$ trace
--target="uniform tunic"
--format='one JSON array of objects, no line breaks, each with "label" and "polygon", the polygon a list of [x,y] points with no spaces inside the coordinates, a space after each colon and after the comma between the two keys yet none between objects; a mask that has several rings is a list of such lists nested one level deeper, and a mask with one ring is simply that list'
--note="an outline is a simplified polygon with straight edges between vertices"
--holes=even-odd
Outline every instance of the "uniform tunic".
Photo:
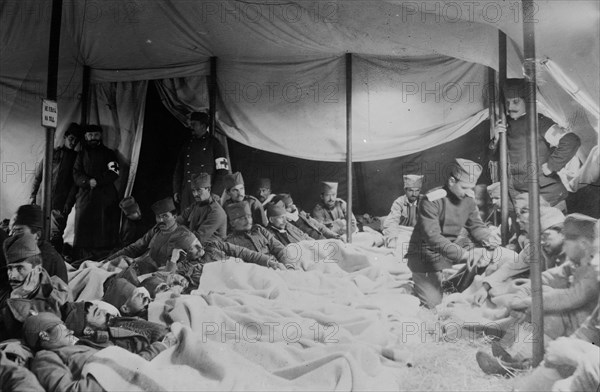
[{"label": "uniform tunic", "polygon": [[337,234],[330,230],[323,224],[310,216],[307,212],[303,211],[299,211],[297,220],[290,220],[290,223],[309,235],[313,239],[317,240],[324,239],[339,239],[340,235]]},{"label": "uniform tunic", "polygon": [[291,243],[296,243],[305,240],[312,240],[312,238],[302,231],[287,221],[285,227],[283,230],[277,228],[270,223],[267,228],[275,237],[278,240],[285,246]]},{"label": "uniform tunic", "polygon": [[[323,224],[332,231],[338,234],[344,234],[346,231],[347,203],[343,200],[338,198],[335,202],[334,206],[330,209],[322,202],[317,203],[312,212],[312,217]],[[352,231],[357,232],[357,221],[353,214],[351,216]]]},{"label": "uniform tunic", "polygon": [[237,231],[227,235],[226,242],[246,248],[259,253],[275,256],[279,262],[286,264],[287,258],[285,248],[285,246],[278,240],[264,227],[257,225],[253,225],[249,231]]},{"label": "uniform tunic", "polygon": [[111,255],[106,259],[114,259],[121,256],[126,256],[134,258],[141,256],[147,251],[149,251],[149,256],[156,264],[159,267],[166,265],[167,260],[171,257],[173,249],[177,248],[176,245],[181,237],[189,234],[189,230],[183,226],[177,225],[170,231],[164,231],[155,226],[150,230],[141,238],[132,244]]},{"label": "uniform tunic", "polygon": [[417,199],[414,203],[410,203],[406,195],[402,195],[393,202],[390,213],[385,219],[383,223],[383,234],[387,236],[396,234],[398,226],[403,226],[414,227],[417,219],[417,208],[419,200]]},{"label": "uniform tunic", "polygon": [[[265,212],[260,201],[256,198],[250,195],[246,195],[243,200],[248,203],[252,214],[253,224],[257,224],[266,227],[268,224],[268,220]],[[229,199],[224,202],[224,208],[228,205],[234,203],[231,199]]]},{"label": "uniform tunic", "polygon": [[178,222],[189,228],[195,234],[202,244],[204,244],[209,241],[223,240],[226,236],[227,232],[227,217],[225,212],[219,203],[211,196],[208,200],[201,202],[195,202],[182,212],[178,218]]},{"label": "uniform tunic", "polygon": [[435,272],[448,268],[454,263],[460,262],[462,250],[458,245],[454,243],[463,227],[467,229],[472,238],[478,242],[488,239],[491,234],[479,215],[474,199],[467,197],[459,199],[446,188],[436,188],[428,193],[445,190],[446,196],[430,201],[426,196],[419,205],[417,222],[411,237],[407,253],[408,265],[411,271],[420,273]]},{"label": "uniform tunic", "polygon": [[[119,220],[118,195],[114,183],[119,177],[117,158],[115,152],[103,145],[93,148],[85,147],[78,155],[73,170],[74,182],[79,188],[77,196],[74,247],[90,249],[101,249],[112,248],[118,241]],[[98,182],[96,187],[92,189],[89,183],[90,179],[94,179]]]},{"label": "uniform tunic", "polygon": [[[539,165],[536,171],[527,161],[527,146],[526,142],[529,129],[526,116],[522,116],[516,120],[508,119],[507,141],[509,164],[509,171],[511,178],[511,186],[519,193],[528,192],[528,185],[533,174],[538,173],[540,189],[540,195],[553,206],[567,197],[568,193],[557,173],[574,157],[580,145],[580,138],[573,133],[566,133],[560,140],[557,147],[551,147],[545,137],[546,132],[556,123],[539,113],[538,118],[538,131],[537,140]],[[545,162],[552,172],[549,176],[543,175],[542,166]]]},{"label": "uniform tunic", "polygon": [[182,212],[194,202],[194,200],[191,190],[191,180],[193,174],[206,173],[212,176],[214,182],[217,174],[221,176],[227,174],[228,164],[224,147],[214,136],[207,133],[199,138],[193,138],[186,143],[183,148],[178,157],[173,178],[173,193],[179,193],[180,197],[180,207]]}]

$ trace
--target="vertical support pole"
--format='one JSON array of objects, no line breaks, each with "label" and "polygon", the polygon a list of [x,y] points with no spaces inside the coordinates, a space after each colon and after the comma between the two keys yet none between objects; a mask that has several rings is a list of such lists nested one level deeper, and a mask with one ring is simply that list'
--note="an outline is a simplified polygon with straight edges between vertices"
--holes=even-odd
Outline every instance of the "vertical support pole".
[{"label": "vertical support pole", "polygon": [[544,342],[543,303],[541,273],[540,220],[538,157],[537,140],[538,128],[537,119],[536,96],[535,32],[533,20],[534,10],[534,0],[522,0],[523,16],[524,63],[526,91],[526,113],[528,126],[527,145],[527,163],[536,169],[535,174],[531,177],[529,185],[529,229],[531,250],[530,255],[530,275],[532,290],[532,299],[531,320],[534,327],[533,334],[533,367],[537,366],[542,361],[544,354]]},{"label": "vertical support pole", "polygon": [[353,191],[352,162],[352,54],[347,52],[345,58],[346,68],[346,131],[346,155],[347,173],[348,195],[346,217],[346,221],[347,225],[346,230],[348,244],[352,242],[352,231],[353,201],[352,195]]},{"label": "vertical support pole", "polygon": [[[506,245],[509,239],[508,210],[509,210],[508,173],[508,154],[506,133],[502,132],[498,135],[499,139],[499,169],[501,188],[501,237],[502,245]],[[507,38],[505,33],[499,31],[499,109],[499,119],[505,127],[507,125],[504,104],[504,97],[503,90],[506,82],[507,74]]]},{"label": "vertical support pole", "polygon": [[209,131],[211,135],[215,134],[216,121],[215,117],[216,111],[217,80],[217,57],[214,56],[210,58],[210,68],[209,91],[209,110],[210,120]]},{"label": "vertical support pole", "polygon": [[[48,61],[47,88],[46,99],[57,101],[57,91],[61,22],[62,18],[62,0],[53,0],[50,31]],[[43,233],[43,238],[48,241],[50,237],[52,202],[52,170],[54,143],[56,129],[53,127],[46,127],[45,153],[44,162],[44,171],[43,176],[44,182],[43,201],[43,214],[44,218]]]},{"label": "vertical support pole", "polygon": [[83,73],[82,95],[81,98],[81,112],[80,119],[81,117],[80,124],[83,125],[87,125],[88,123],[89,110],[90,98],[90,88],[91,68],[88,66],[84,66]]}]

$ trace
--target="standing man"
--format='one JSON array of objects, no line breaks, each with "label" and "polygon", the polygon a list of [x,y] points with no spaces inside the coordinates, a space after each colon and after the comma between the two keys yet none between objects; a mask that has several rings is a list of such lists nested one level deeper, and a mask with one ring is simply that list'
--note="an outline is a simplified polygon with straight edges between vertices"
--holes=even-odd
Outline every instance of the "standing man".
[{"label": "standing man", "polygon": [[228,173],[229,165],[223,145],[213,136],[208,133],[210,118],[207,113],[199,112],[193,112],[190,117],[190,128],[192,133],[192,137],[184,146],[178,157],[173,178],[173,197],[176,202],[180,203],[180,211],[183,211],[194,202],[191,187],[192,175],[202,173],[200,172],[208,173],[212,178],[216,180],[216,176],[223,176]]},{"label": "standing man", "polygon": [[384,219],[382,227],[385,240],[386,246],[390,248],[395,248],[400,234],[412,233],[414,227],[417,219],[417,209],[423,181],[423,175],[408,174],[403,176],[405,194],[396,199],[393,203],[389,215]]},{"label": "standing man", "polygon": [[119,221],[118,194],[114,183],[119,177],[119,166],[115,152],[102,144],[102,128],[97,125],[88,125],[85,129],[85,144],[76,159],[73,171],[75,183],[79,188],[76,207],[74,249],[79,258],[88,257],[99,257],[111,250],[118,243]]},{"label": "standing man", "polygon": [[[240,172],[231,173],[226,175],[224,181],[227,199],[223,203],[223,207],[226,209],[228,205],[245,201],[248,205],[251,211],[251,215],[254,223],[266,227],[268,224],[268,220],[262,205],[259,200],[252,196],[245,194],[245,189],[244,180]],[[229,220],[231,226],[231,219],[230,221]]]},{"label": "standing man", "polygon": [[[63,146],[54,149],[52,167],[52,180],[51,191],[52,195],[51,216],[51,231],[50,242],[59,253],[62,254],[63,249],[63,236],[68,216],[75,202],[75,197],[77,192],[77,188],[74,183],[73,174],[73,169],[77,153],[75,149],[79,142],[81,131],[80,125],[75,123],[71,123],[65,133],[63,139]],[[37,204],[37,194],[43,179],[43,160],[37,167],[30,197],[29,204]]]},{"label": "standing man", "polygon": [[203,245],[209,241],[216,241],[223,240],[227,234],[227,216],[224,210],[211,194],[211,176],[205,173],[200,173],[192,177],[191,187],[195,202],[182,212],[181,216],[177,218],[178,223],[183,225],[190,229]]},{"label": "standing man", "polygon": [[[445,186],[431,189],[419,205],[417,220],[407,251],[408,264],[413,276],[415,294],[426,307],[432,308],[441,303],[442,297],[442,270],[458,263],[466,263],[474,268],[477,266],[484,267],[491,261],[492,256],[487,249],[495,249],[499,243],[499,238],[492,234],[481,219],[474,200],[474,188],[482,170],[481,165],[469,160],[457,158]],[[469,251],[460,247],[455,241],[464,227],[477,244],[486,248],[476,247]]]},{"label": "standing man", "polygon": [[[346,231],[347,204],[344,200],[337,198],[338,182],[321,182],[321,193],[320,195],[321,201],[317,203],[312,212],[312,217],[323,224],[328,228],[337,234],[342,235],[347,232]],[[356,219],[351,211],[350,211],[352,226],[352,231],[357,232],[358,228]]]},{"label": "standing man", "polygon": [[[579,137],[573,133],[567,131],[542,114],[538,114],[538,133],[536,143],[538,147],[539,165],[533,173],[539,177],[540,195],[554,207],[558,208],[564,212],[566,208],[565,200],[568,196],[568,192],[557,173],[574,157],[581,143]],[[528,192],[528,186],[532,173],[531,164],[527,160],[527,152],[526,143],[529,127],[526,116],[526,86],[523,79],[507,79],[505,87],[505,107],[508,117],[507,128],[502,125],[497,126],[497,132],[507,132],[507,141],[510,179],[509,184],[510,196],[513,202],[519,193]]]}]

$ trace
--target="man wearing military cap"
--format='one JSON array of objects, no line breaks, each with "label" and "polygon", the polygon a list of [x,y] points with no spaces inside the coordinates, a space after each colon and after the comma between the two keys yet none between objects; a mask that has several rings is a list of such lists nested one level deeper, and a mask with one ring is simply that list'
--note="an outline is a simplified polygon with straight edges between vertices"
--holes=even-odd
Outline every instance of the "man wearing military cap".
[{"label": "man wearing military cap", "polygon": [[418,201],[419,203],[423,179],[423,175],[408,174],[403,176],[405,194],[400,196],[393,203],[389,215],[384,219],[382,227],[385,237],[386,247],[395,248],[398,236],[407,233],[410,235],[416,223]]},{"label": "man wearing military cap", "polygon": [[[242,202],[232,203],[226,206],[226,211],[233,231],[226,237],[226,242],[246,248],[256,252],[274,256],[277,260],[288,268],[295,269],[293,262],[289,261],[286,253],[285,246],[278,240],[265,228],[259,225],[253,224],[253,220],[250,208],[247,202],[243,201]],[[280,264],[277,268],[281,268]]]},{"label": "man wearing military cap", "polygon": [[87,125],[85,129],[85,143],[82,149],[78,154],[73,169],[73,175],[76,185],[79,189],[77,194],[75,224],[74,249],[77,258],[90,257],[96,257],[107,254],[118,242],[119,224],[118,194],[114,182],[118,180],[120,174],[118,161],[115,152],[102,144],[102,128],[97,125]]},{"label": "man wearing military cap", "polygon": [[[77,192],[77,188],[74,183],[73,174],[73,169],[77,153],[75,149],[81,137],[81,126],[76,123],[71,123],[65,132],[63,138],[63,146],[54,149],[52,167],[52,200],[51,223],[51,231],[50,242],[61,255],[63,251],[63,236],[67,221],[67,218],[75,202],[75,197]],[[44,164],[43,160],[37,167],[30,197],[29,204],[37,204],[37,194],[43,179]]]},{"label": "man wearing military cap", "polygon": [[312,240],[312,238],[302,231],[287,221],[287,214],[282,202],[279,203],[271,203],[267,204],[267,214],[269,221],[267,228],[283,245],[288,245],[291,243],[296,243],[305,240]]},{"label": "man wearing military cap", "polygon": [[[536,137],[536,144],[538,148],[538,160],[539,164],[534,173],[539,177],[540,195],[549,202],[551,206],[556,206],[565,212],[566,208],[564,201],[568,197],[568,192],[557,173],[574,157],[581,143],[580,139],[577,135],[562,128],[542,114],[538,114],[538,133]],[[504,88],[505,108],[508,116],[506,128],[500,122],[495,129],[496,134],[506,132],[509,166],[509,188],[510,196],[513,201],[518,193],[528,192],[528,185],[531,174],[531,164],[527,162],[527,141],[529,125],[525,116],[527,107],[526,86],[523,79],[508,79]],[[495,148],[496,144],[491,145]]]},{"label": "man wearing military cap", "polygon": [[104,263],[119,264],[120,259],[124,259],[129,265],[133,262],[133,258],[144,257],[136,263],[149,270],[140,273],[150,272],[165,265],[172,254],[173,249],[175,249],[174,244],[178,237],[185,235],[190,232],[187,228],[178,224],[177,221],[176,209],[172,198],[168,197],[154,203],[151,207],[155,215],[156,225],[152,228],[142,237],[135,242],[111,255],[107,257]]},{"label": "man wearing military cap", "polygon": [[[500,239],[491,233],[481,219],[474,200],[474,188],[482,170],[481,166],[473,161],[457,158],[451,167],[451,172],[444,186],[430,190],[419,204],[417,220],[407,251],[408,265],[413,274],[414,288],[415,293],[421,300],[423,304],[431,308],[442,302],[442,270],[450,267],[454,264],[465,262],[473,268],[487,266],[491,259],[491,251],[499,245]],[[476,247],[469,251],[454,243],[464,227],[478,245],[486,248]]]},{"label": "man wearing military cap", "polygon": [[209,241],[215,241],[224,239],[227,233],[227,217],[225,212],[219,203],[215,200],[211,194],[211,177],[206,173],[200,173],[192,176],[191,188],[195,202],[186,208],[177,219],[178,223],[183,225],[190,229],[198,238],[203,244]]},{"label": "man wearing military cap", "polygon": [[262,203],[264,209],[268,203],[271,202],[275,194],[272,193],[271,186],[271,180],[268,178],[259,178],[257,188],[257,196],[258,200]]},{"label": "man wearing military cap", "polygon": [[120,235],[121,247],[127,246],[139,239],[147,232],[150,227],[142,221],[142,216],[140,208],[133,196],[127,196],[119,204],[120,209],[125,216],[125,218],[121,228]]},{"label": "man wearing military cap", "polygon": [[192,178],[193,174],[208,173],[215,182],[228,173],[229,169],[229,165],[225,149],[219,140],[208,132],[210,118],[208,114],[203,112],[194,112],[190,116],[191,139],[184,145],[178,157],[173,177],[173,194],[174,200],[180,204],[180,210],[183,211],[194,202],[194,198],[192,194],[191,187]]},{"label": "man wearing military cap", "polygon": [[347,212],[347,205],[345,201],[337,197],[338,183],[336,182],[322,182],[320,195],[321,201],[316,204],[311,214],[313,218],[322,223],[328,228],[337,234],[341,235],[346,233],[346,222],[347,214],[350,214],[352,231],[357,232],[358,228],[356,219],[351,211]]},{"label": "man wearing military cap", "polygon": [[309,213],[301,209],[295,205],[290,193],[281,193],[273,198],[273,203],[277,204],[278,203],[283,205],[286,211],[286,215],[288,222],[301,230],[307,234],[313,239],[317,240],[324,239],[342,239],[342,235],[335,233],[329,229],[322,223],[311,217]]},{"label": "man wearing military cap", "polygon": [[266,227],[268,224],[268,220],[262,205],[259,200],[252,196],[245,194],[245,189],[244,180],[240,172],[236,172],[231,174],[227,174],[224,179],[224,185],[227,196],[223,203],[223,207],[225,208],[230,204],[235,203],[239,203],[243,201],[247,203],[251,211],[253,223]]}]

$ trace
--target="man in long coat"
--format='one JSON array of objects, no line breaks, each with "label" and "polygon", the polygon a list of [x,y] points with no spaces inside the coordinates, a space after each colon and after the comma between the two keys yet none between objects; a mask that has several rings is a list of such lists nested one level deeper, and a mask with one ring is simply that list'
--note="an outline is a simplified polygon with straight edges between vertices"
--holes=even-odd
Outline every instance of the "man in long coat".
[{"label": "man in long coat", "polygon": [[97,257],[106,253],[117,244],[119,223],[118,193],[114,183],[119,177],[119,167],[115,152],[102,144],[102,128],[97,125],[90,125],[85,128],[85,143],[78,155],[73,170],[74,182],[79,188],[76,205],[74,248],[79,257]]}]

